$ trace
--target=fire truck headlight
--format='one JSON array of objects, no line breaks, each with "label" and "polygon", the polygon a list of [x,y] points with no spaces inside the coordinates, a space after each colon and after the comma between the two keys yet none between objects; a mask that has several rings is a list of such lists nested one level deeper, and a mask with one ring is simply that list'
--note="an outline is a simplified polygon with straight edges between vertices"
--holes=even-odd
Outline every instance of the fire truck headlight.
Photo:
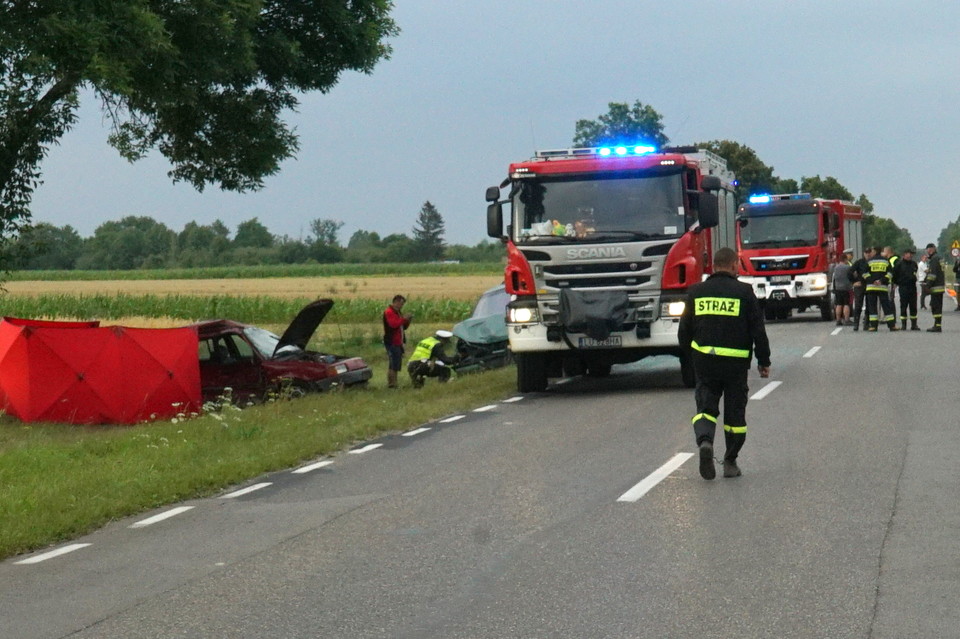
[{"label": "fire truck headlight", "polygon": [[683,314],[685,307],[685,301],[673,301],[671,302],[666,302],[661,305],[661,317],[679,317]]},{"label": "fire truck headlight", "polygon": [[818,274],[813,280],[811,287],[813,289],[825,289],[827,286],[827,279],[826,275],[822,274]]},{"label": "fire truck headlight", "polygon": [[529,323],[537,321],[537,312],[535,307],[521,306],[523,307],[508,308],[508,321],[512,323]]}]

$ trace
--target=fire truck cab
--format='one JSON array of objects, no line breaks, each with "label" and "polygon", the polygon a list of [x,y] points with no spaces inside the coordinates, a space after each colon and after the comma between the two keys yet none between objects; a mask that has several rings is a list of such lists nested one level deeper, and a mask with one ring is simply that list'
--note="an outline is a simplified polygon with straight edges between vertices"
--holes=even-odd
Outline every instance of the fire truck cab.
[{"label": "fire truck cab", "polygon": [[[507,246],[505,285],[512,298],[507,310],[507,327],[521,392],[545,390],[549,378],[581,374],[606,377],[613,364],[629,363],[651,355],[681,355],[676,335],[688,288],[709,272],[713,249],[734,244],[734,178],[721,157],[695,147],[678,147],[659,150],[645,144],[615,147],[579,148],[539,151],[531,160],[512,164],[502,185],[488,188],[488,235],[501,239]],[[681,357],[683,383],[694,385],[692,365]],[[511,205],[504,235],[504,204]],[[501,188],[509,187],[506,199],[501,201]]]}]

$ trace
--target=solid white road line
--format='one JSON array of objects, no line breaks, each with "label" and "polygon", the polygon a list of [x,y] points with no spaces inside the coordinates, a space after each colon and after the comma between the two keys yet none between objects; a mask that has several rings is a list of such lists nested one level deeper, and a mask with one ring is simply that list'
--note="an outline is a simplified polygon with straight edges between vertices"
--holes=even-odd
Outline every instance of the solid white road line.
[{"label": "solid white road line", "polygon": [[831,336],[835,336],[842,332],[843,328],[844,327],[837,327],[831,332]]},{"label": "solid white road line", "polygon": [[617,499],[618,502],[634,502],[638,500],[650,490],[673,472],[694,455],[693,453],[678,453],[650,475],[637,484]]},{"label": "solid white road line", "polygon": [[464,418],[466,416],[462,415],[456,415],[442,420],[441,419],[439,423],[449,423],[457,421]]},{"label": "solid white road line", "polygon": [[782,381],[771,381],[767,385],[752,396],[748,399],[755,400],[759,400],[764,398],[768,395],[774,390],[782,384]]},{"label": "solid white road line", "polygon": [[154,524],[187,511],[193,508],[193,506],[184,506],[180,507],[177,507],[135,523],[128,527],[132,529],[145,527]]},{"label": "solid white road line", "polygon": [[811,358],[822,348],[819,346],[815,346],[803,355],[803,358]]},{"label": "solid white road line", "polygon": [[423,427],[416,429],[403,433],[402,436],[406,437],[410,437],[432,430],[428,427]]},{"label": "solid white road line", "polygon": [[226,495],[222,496],[223,499],[235,498],[240,496],[245,495],[250,493],[272,485],[272,482],[265,482],[263,483],[259,483]]},{"label": "solid white road line", "polygon": [[301,474],[313,471],[333,464],[333,461],[325,460],[296,469],[290,472],[297,474]]},{"label": "solid white road line", "polygon": [[79,543],[65,546],[61,548],[39,555],[15,562],[14,563],[19,565],[34,564],[66,554],[83,548],[92,545],[89,543]]},{"label": "solid white road line", "polygon": [[503,400],[503,403],[511,403],[520,401],[525,398],[522,396],[516,396],[511,398]]},{"label": "solid white road line", "polygon": [[497,408],[497,405],[488,405],[473,410],[473,412],[486,412],[494,409]]}]

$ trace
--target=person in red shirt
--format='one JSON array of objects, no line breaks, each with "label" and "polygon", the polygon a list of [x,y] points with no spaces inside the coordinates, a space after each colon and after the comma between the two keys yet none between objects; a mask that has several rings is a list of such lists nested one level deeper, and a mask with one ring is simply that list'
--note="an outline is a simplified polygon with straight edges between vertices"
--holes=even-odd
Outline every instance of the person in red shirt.
[{"label": "person in red shirt", "polygon": [[404,344],[406,340],[405,331],[409,326],[413,317],[412,313],[402,314],[401,311],[406,301],[404,296],[399,294],[394,296],[390,305],[384,310],[383,319],[384,335],[383,339],[388,358],[388,370],[387,375],[389,388],[397,388],[398,373],[401,369],[404,352]]}]

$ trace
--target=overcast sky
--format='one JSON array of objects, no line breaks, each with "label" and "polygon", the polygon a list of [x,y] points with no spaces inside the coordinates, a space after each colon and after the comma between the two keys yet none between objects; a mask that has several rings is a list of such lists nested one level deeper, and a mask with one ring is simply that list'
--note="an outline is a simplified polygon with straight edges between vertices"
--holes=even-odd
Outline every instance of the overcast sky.
[{"label": "overcast sky", "polygon": [[675,144],[726,138],[751,147],[779,177],[834,176],[855,195],[866,194],[881,215],[908,229],[919,246],[935,240],[944,226],[959,217],[954,195],[960,191],[960,3],[955,0],[794,0],[669,2],[614,0],[397,0],[393,15],[403,32],[391,40],[393,54],[369,75],[347,73],[328,95],[304,95],[299,111],[288,116],[300,135],[301,149],[259,193],[237,195],[209,188],[202,194],[167,179],[168,165],[159,154],[131,166],[109,147],[98,103],[87,97],[77,125],[48,156],[33,204],[34,221],[73,226],[82,236],[90,236],[101,223],[129,215],[150,216],[177,231],[192,220],[204,225],[220,218],[230,229],[255,216],[276,235],[307,236],[311,219],[330,218],[343,221],[342,244],[357,230],[411,234],[422,204],[429,199],[444,217],[447,243],[475,244],[485,238],[484,188],[502,181],[510,162],[529,158],[536,149],[569,147],[577,119],[597,119],[614,102],[648,104],[662,114],[667,137]]}]

